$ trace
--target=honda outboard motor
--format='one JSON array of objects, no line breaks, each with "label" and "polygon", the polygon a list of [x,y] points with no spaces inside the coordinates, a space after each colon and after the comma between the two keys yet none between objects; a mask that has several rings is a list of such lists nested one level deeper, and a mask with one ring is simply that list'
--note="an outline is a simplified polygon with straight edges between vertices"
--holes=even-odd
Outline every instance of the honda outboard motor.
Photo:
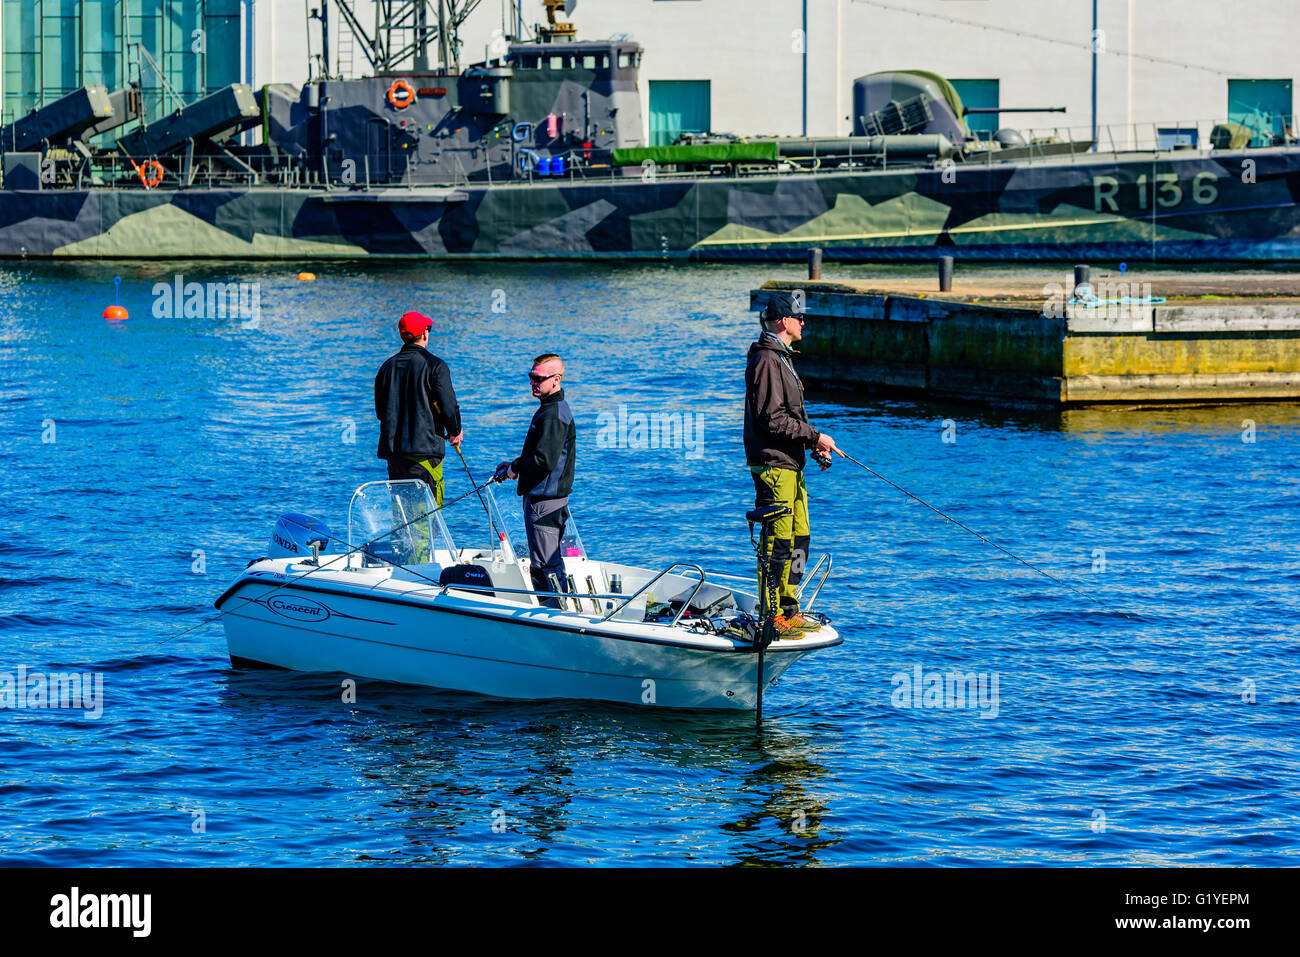
[{"label": "honda outboard motor", "polygon": [[269,541],[267,556],[272,558],[301,556],[311,554],[311,545],[318,544],[319,549],[324,550],[331,541],[331,531],[325,523],[311,516],[299,513],[285,513],[278,518]]}]

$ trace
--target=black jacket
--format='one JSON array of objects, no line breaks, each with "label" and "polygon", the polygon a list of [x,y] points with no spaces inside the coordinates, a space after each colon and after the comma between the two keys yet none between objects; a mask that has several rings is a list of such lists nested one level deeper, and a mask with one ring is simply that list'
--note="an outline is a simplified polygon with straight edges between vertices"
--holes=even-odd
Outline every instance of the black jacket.
[{"label": "black jacket", "polygon": [[746,390],[743,435],[747,464],[751,466],[772,466],[801,471],[805,463],[805,450],[816,446],[820,433],[809,425],[803,402],[803,386],[790,360],[791,353],[778,338],[764,336],[750,346],[745,377]]},{"label": "black jacket", "polygon": [[575,463],[576,429],[572,412],[564,397],[563,389],[541,398],[539,407],[532,418],[521,455],[511,463],[512,470],[519,476],[517,488],[519,495],[543,498],[555,498],[568,496],[572,489]]},{"label": "black jacket", "polygon": [[375,413],[381,424],[377,456],[386,459],[400,456],[427,458],[436,463],[441,461],[445,454],[444,437],[453,437],[462,431],[460,411],[446,363],[419,345],[408,344],[381,365],[375,379]]}]

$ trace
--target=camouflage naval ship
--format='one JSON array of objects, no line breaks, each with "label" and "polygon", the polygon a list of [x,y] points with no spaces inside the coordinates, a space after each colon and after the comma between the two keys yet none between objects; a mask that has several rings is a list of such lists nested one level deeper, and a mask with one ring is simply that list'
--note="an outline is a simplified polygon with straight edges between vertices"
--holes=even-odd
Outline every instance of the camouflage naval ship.
[{"label": "camouflage naval ship", "polygon": [[[1291,142],[1251,147],[1252,132],[1228,123],[1213,128],[1209,149],[1134,150],[1001,131],[989,139],[972,135],[960,97],[948,80],[920,70],[877,73],[855,80],[853,135],[828,139],[686,135],[668,147],[644,144],[638,77],[642,49],[630,40],[581,41],[554,13],[564,0],[546,0],[548,19],[531,40],[510,42],[466,69],[380,69],[360,79],[323,78],[299,87],[233,85],[155,119],[142,115],[139,82],[120,90],[87,86],[0,129],[4,180],[0,195],[0,257],[300,259],[386,257],[785,259],[820,246],[829,260],[931,259],[938,251],[973,259],[1292,260],[1300,258],[1300,150]],[[260,131],[259,145],[240,143],[246,131]]]}]

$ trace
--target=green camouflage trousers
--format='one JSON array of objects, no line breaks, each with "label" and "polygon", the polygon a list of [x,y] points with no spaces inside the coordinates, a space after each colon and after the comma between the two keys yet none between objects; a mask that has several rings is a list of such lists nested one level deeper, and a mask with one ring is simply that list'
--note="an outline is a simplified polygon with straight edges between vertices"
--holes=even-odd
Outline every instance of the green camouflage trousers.
[{"label": "green camouflage trousers", "polygon": [[801,471],[765,466],[750,467],[756,490],[755,507],[761,508],[775,504],[784,504],[793,511],[774,522],[769,538],[766,562],[759,561],[760,602],[769,603],[767,585],[768,577],[778,584],[778,607],[768,607],[769,613],[779,612],[789,618],[799,612],[797,590],[807,564],[810,536],[806,491]]}]

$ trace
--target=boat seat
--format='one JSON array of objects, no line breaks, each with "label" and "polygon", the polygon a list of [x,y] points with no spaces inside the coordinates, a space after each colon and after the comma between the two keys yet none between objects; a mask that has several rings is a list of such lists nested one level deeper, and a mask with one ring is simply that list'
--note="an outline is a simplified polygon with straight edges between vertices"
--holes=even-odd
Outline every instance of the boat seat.
[{"label": "boat seat", "polygon": [[[477,564],[456,564],[443,569],[439,576],[439,585],[469,585],[479,587],[485,587],[495,584],[486,568]],[[485,592],[476,592],[485,595],[495,596],[494,592]]]},{"label": "boat seat", "polygon": [[779,503],[752,509],[746,513],[746,521],[751,524],[769,524],[786,515],[791,514],[792,509],[788,506]]}]

